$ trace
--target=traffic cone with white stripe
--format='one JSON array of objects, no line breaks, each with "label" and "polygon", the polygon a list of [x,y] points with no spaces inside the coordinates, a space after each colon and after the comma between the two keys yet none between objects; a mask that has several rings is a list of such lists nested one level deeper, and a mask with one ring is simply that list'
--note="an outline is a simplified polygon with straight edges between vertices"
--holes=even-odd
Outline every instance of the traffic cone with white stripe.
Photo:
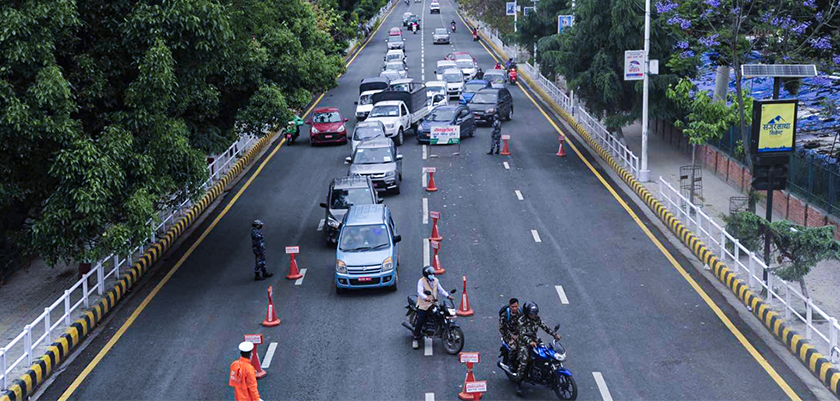
[{"label": "traffic cone with white stripe", "polygon": [[269,327],[273,327],[279,325],[281,321],[277,316],[275,308],[273,302],[273,286],[269,286],[268,291],[268,307],[267,311],[266,318],[262,323],[263,326]]},{"label": "traffic cone with white stripe", "polygon": [[434,269],[434,275],[440,275],[445,273],[445,269],[443,269],[440,262],[439,257],[440,241],[431,241],[431,246],[433,250],[432,266]]},{"label": "traffic cone with white stripe", "polygon": [[566,157],[566,153],[564,147],[565,137],[562,133],[559,137],[559,148],[557,154],[556,152],[556,156],[561,157]]},{"label": "traffic cone with white stripe", "polygon": [[261,361],[260,363],[257,347],[255,343],[250,359],[251,365],[255,368],[256,372],[256,379],[261,379],[267,376],[267,372],[261,367]]},{"label": "traffic cone with white stripe", "polygon": [[470,305],[467,292],[466,277],[462,275],[463,279],[463,291],[461,295],[461,302],[458,311],[455,313],[459,316],[472,316],[474,313]]},{"label": "traffic cone with white stripe", "polygon": [[295,254],[291,252],[290,257],[290,269],[288,275],[285,277],[290,280],[296,280],[301,278],[304,276],[300,272],[295,258]]}]

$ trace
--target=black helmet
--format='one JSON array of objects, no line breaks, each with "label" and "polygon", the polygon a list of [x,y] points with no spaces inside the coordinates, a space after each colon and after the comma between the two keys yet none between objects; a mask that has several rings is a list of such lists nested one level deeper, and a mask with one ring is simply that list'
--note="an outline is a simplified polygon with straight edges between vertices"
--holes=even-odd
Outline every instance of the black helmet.
[{"label": "black helmet", "polygon": [[427,278],[434,277],[435,271],[435,270],[432,266],[426,265],[428,266],[423,267],[422,272],[423,276]]},{"label": "black helmet", "polygon": [[523,305],[523,311],[525,315],[529,315],[531,314],[538,315],[539,313],[539,308],[537,304],[533,302],[529,301]]},{"label": "black helmet", "polygon": [[257,228],[262,228],[264,224],[263,223],[261,220],[254,220],[252,224],[252,227]]}]

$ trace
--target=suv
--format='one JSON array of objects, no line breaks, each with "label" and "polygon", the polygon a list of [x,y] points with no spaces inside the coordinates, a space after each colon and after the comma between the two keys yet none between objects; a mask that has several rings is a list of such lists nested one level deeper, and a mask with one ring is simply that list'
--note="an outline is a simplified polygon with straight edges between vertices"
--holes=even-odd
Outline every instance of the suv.
[{"label": "suv", "polygon": [[330,185],[326,198],[326,202],[320,203],[320,206],[326,209],[323,229],[326,241],[335,244],[337,241],[342,219],[343,219],[347,211],[351,206],[382,203],[382,200],[378,196],[369,177],[354,176],[350,177],[335,178]]},{"label": "suv", "polygon": [[358,145],[351,156],[345,159],[345,163],[350,164],[350,169],[348,175],[356,175],[369,176],[372,180],[375,188],[379,191],[393,190],[396,194],[400,194],[402,155],[397,153],[396,146],[391,139],[372,139],[364,141]]},{"label": "suv", "polygon": [[485,121],[492,124],[494,114],[498,112],[501,118],[510,121],[514,112],[511,94],[506,88],[488,88],[482,89],[475,93],[468,103],[469,108],[471,109],[477,121]]},{"label": "suv", "polygon": [[386,287],[395,292],[398,286],[399,248],[398,244],[401,240],[389,208],[385,205],[360,205],[351,207],[345,215],[341,225],[336,252],[335,279],[336,292],[340,293],[349,288],[369,288]]}]

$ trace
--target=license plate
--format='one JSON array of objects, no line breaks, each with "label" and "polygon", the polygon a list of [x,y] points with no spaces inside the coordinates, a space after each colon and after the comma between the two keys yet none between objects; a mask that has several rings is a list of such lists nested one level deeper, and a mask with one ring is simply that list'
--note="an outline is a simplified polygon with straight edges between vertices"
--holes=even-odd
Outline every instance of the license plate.
[{"label": "license plate", "polygon": [[328,139],[332,138],[334,136],[332,135],[325,135],[325,138]]},{"label": "license plate", "polygon": [[372,278],[370,277],[359,277],[358,280],[360,282],[368,282],[372,281]]}]

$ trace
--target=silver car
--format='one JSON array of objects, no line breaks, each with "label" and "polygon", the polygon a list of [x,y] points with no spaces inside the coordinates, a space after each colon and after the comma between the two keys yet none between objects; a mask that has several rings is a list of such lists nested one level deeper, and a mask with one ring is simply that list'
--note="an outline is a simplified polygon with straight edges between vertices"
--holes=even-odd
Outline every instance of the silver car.
[{"label": "silver car", "polygon": [[366,140],[359,144],[354,151],[352,156],[346,157],[345,163],[350,165],[348,175],[361,175],[370,177],[377,191],[392,191],[396,194],[400,194],[400,188],[403,156],[398,154],[393,140],[386,138]]},{"label": "silver car", "polygon": [[386,39],[387,50],[398,49],[405,49],[405,45],[404,38],[401,36],[388,36],[390,38]]},{"label": "silver car", "polygon": [[449,44],[450,42],[450,35],[447,29],[443,28],[436,28],[434,31],[434,44],[442,43]]},{"label": "silver car", "polygon": [[393,61],[385,64],[382,71],[388,71],[397,73],[401,79],[407,78],[407,72],[406,67],[404,63],[400,61]]},{"label": "silver car", "polygon": [[498,88],[496,89],[504,88],[505,86],[506,79],[504,70],[498,69],[492,69],[484,72],[483,79],[489,82],[492,88]]}]

